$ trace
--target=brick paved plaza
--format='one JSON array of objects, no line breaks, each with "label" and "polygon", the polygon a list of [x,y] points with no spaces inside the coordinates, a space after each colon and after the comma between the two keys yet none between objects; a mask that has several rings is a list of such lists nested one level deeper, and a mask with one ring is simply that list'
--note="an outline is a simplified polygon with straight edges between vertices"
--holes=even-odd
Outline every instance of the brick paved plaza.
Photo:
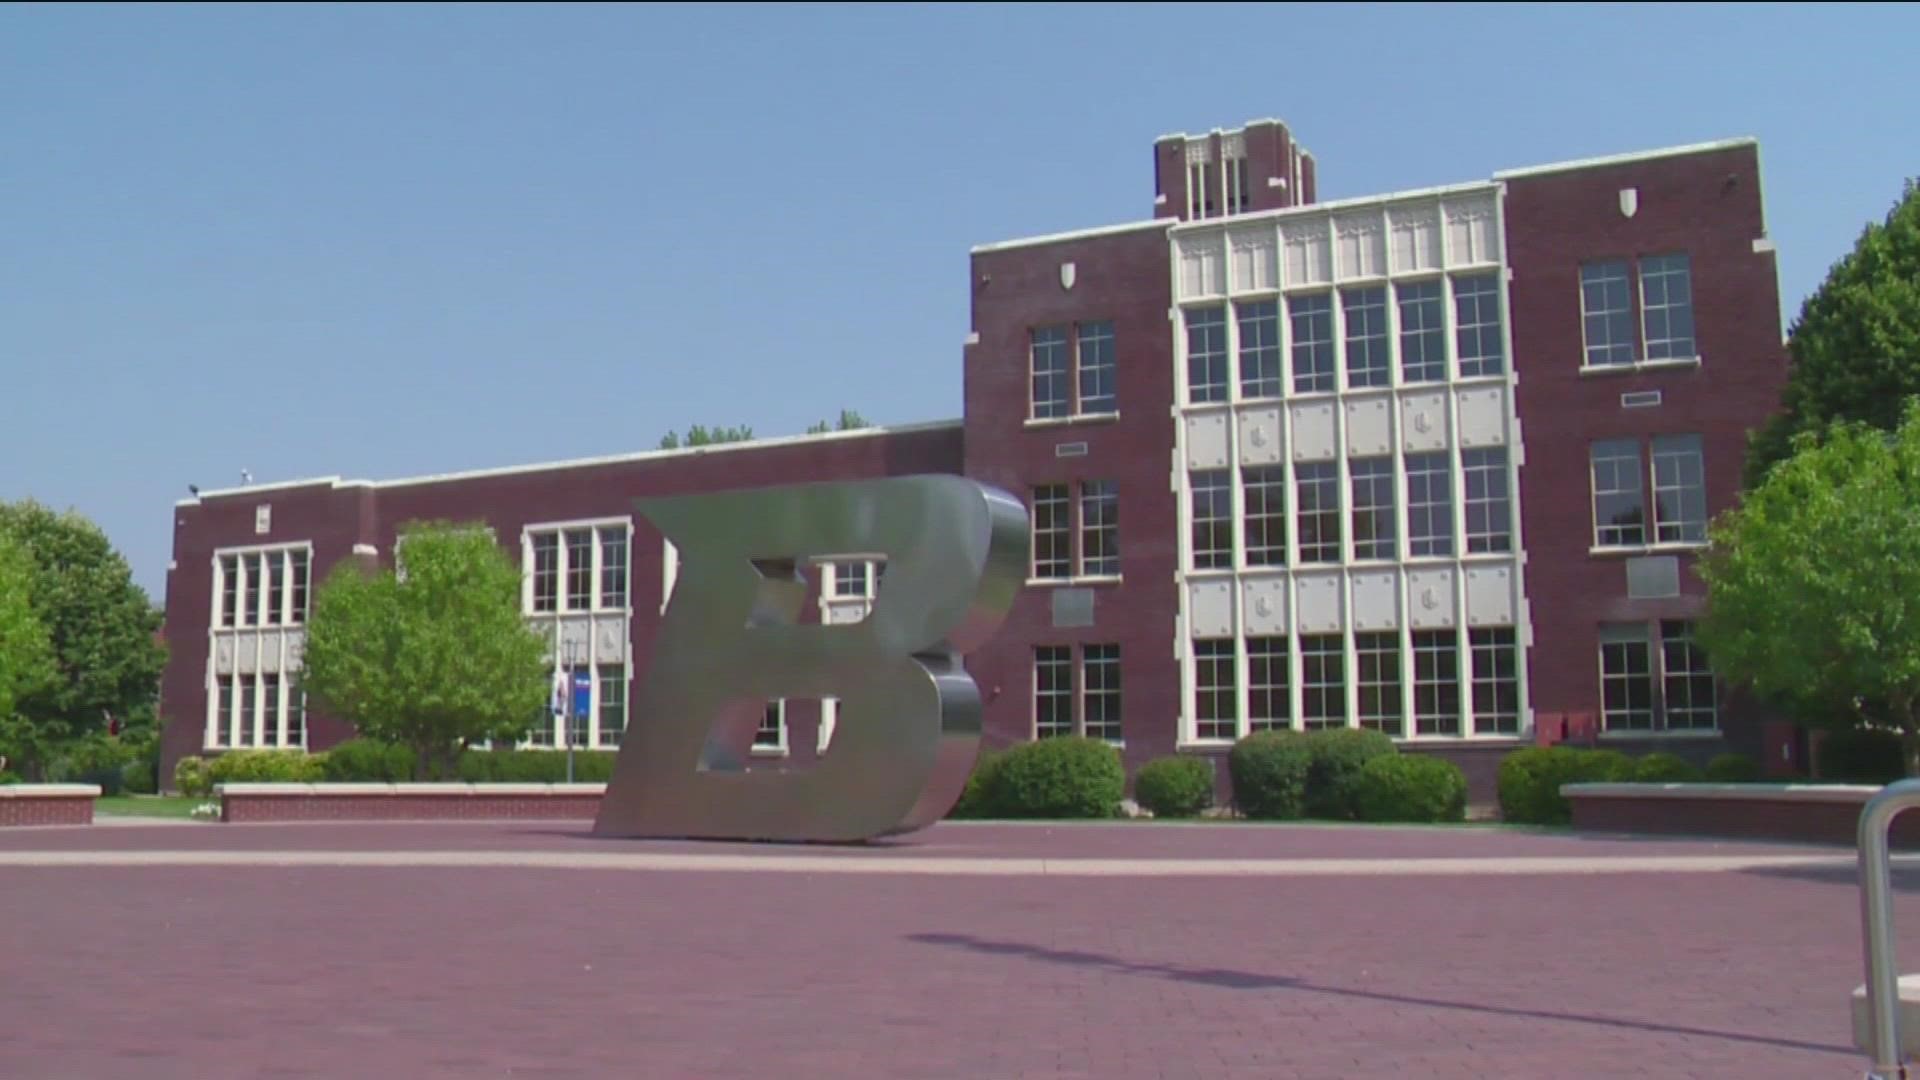
[{"label": "brick paved plaza", "polygon": [[[1531,1077],[1850,1077],[1865,1063],[1849,1046],[1846,994],[1861,980],[1857,898],[1849,851],[1683,841],[1615,841],[1494,829],[1128,825],[944,825],[904,841],[860,849],[609,842],[585,837],[583,824],[168,825],[25,829],[0,834],[0,949],[7,980],[0,1030],[0,1075],[11,1078],[424,1077]],[[1910,971],[1920,962],[1920,877],[1905,877],[1899,907]]]}]

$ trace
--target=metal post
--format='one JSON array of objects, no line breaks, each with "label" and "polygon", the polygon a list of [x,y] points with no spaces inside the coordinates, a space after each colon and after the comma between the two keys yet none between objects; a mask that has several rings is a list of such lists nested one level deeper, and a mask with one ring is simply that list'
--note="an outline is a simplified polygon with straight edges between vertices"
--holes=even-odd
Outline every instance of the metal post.
[{"label": "metal post", "polygon": [[1862,811],[1858,828],[1858,854],[1862,896],[1862,916],[1866,961],[1869,1052],[1873,1060],[1869,1080],[1902,1080],[1908,1075],[1901,1060],[1899,1024],[1900,1002],[1892,932],[1889,851],[1889,833],[1892,822],[1901,812],[1920,805],[1920,780],[1910,779],[1889,784],[1869,800]]},{"label": "metal post", "polygon": [[566,755],[566,782],[572,784],[575,778],[574,757],[574,748],[571,738],[571,730],[575,720],[575,695],[573,682],[579,643],[575,641],[567,641],[566,697],[566,706],[563,717],[562,730],[563,743]]}]

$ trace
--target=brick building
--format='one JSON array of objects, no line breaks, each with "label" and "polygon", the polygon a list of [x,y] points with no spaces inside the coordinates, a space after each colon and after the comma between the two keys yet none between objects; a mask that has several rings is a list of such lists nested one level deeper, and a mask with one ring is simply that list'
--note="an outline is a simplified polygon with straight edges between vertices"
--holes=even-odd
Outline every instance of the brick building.
[{"label": "brick building", "polygon": [[[556,719],[532,744],[614,746],[674,574],[674,553],[629,507],[635,496],[809,480],[957,471],[1020,496],[1034,521],[1031,577],[1000,634],[968,660],[985,698],[990,745],[1073,731],[1120,742],[1130,767],[1169,752],[1217,752],[1260,727],[1368,726],[1463,763],[1483,798],[1497,757],[1521,742],[1572,735],[1689,754],[1763,749],[1759,717],[1717,686],[1689,635],[1704,592],[1691,567],[1709,517],[1734,502],[1746,432],[1775,407],[1785,374],[1774,257],[1764,227],[1757,145],[1741,140],[1504,172],[1484,181],[1317,203],[1315,160],[1275,121],[1156,143],[1154,217],[1136,223],[985,245],[971,252],[972,329],[965,346],[962,421],[384,482],[325,480],[204,493],[175,507],[175,558],[168,574],[165,775],[180,756],[242,746],[328,746],[348,729],[304,710],[293,682],[312,585],[339,559],[391,560],[398,526],[425,517],[484,521],[526,567],[525,613],[553,639],[556,669],[591,672],[594,704],[586,724]],[[802,764],[830,745],[833,703],[771,703],[757,754]],[[884,568],[863,560],[830,560],[815,568],[813,618],[858,617]]]}]

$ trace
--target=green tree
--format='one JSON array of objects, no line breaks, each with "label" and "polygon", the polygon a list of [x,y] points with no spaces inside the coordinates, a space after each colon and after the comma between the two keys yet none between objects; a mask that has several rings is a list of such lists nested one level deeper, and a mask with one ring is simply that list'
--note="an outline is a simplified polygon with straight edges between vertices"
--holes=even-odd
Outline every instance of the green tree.
[{"label": "green tree", "polygon": [[442,522],[412,524],[403,529],[402,573],[367,569],[357,562],[342,563],[317,591],[306,644],[302,685],[320,707],[351,722],[363,736],[412,748],[419,778],[447,774],[460,753],[476,741],[518,739],[545,704],[549,675],[544,640],[521,617],[521,572],[483,529]]},{"label": "green tree", "polygon": [[1791,712],[1804,723],[1831,728],[1878,727],[1897,731],[1903,739],[1909,775],[1920,775],[1920,403],[1913,403],[1892,434],[1861,422],[1838,425],[1824,441],[1803,434],[1793,455],[1774,467],[1739,507],[1715,521],[1700,571],[1709,588],[1709,610],[1699,634],[1717,672]]},{"label": "green tree", "polygon": [[710,428],[696,424],[689,428],[684,436],[672,431],[665,434],[659,444],[659,449],[673,449],[748,441],[753,438],[753,430],[748,426]]},{"label": "green tree", "polygon": [[843,409],[837,422],[822,420],[810,426],[807,430],[807,434],[821,434],[833,431],[847,431],[870,427],[870,423],[856,411]]},{"label": "green tree", "polygon": [[15,704],[50,687],[56,677],[51,649],[45,630],[32,608],[29,597],[34,574],[32,559],[21,545],[5,533],[0,533],[0,756],[6,756],[10,765],[25,762],[37,769],[44,764],[49,748],[37,726],[15,712]]},{"label": "green tree", "polygon": [[148,713],[156,697],[166,654],[158,639],[162,616],[133,578],[129,566],[97,525],[75,512],[58,513],[32,501],[0,505],[0,530],[24,550],[31,564],[27,592],[29,604],[47,635],[55,676],[17,699],[11,724],[14,754],[26,776],[42,776],[50,751],[63,744],[106,731],[111,718],[123,719]]},{"label": "green tree", "polygon": [[1792,361],[1783,397],[1783,410],[1754,434],[1746,461],[1747,486],[1753,489],[1772,466],[1790,456],[1796,435],[1821,432],[1836,422],[1859,421],[1887,431],[1899,424],[1907,401],[1920,392],[1920,184],[1909,178],[1900,199],[1881,223],[1868,223],[1850,253],[1834,264],[1822,286],[1806,300],[1790,334],[1789,349]]}]

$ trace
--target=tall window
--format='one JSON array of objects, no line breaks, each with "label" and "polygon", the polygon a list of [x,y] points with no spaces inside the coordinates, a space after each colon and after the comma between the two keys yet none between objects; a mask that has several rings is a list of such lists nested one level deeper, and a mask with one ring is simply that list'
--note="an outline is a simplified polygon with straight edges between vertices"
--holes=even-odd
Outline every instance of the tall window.
[{"label": "tall window", "polygon": [[1186,317],[1188,360],[1188,399],[1190,403],[1220,402],[1228,400],[1228,360],[1224,309],[1220,305],[1187,310]]},{"label": "tall window", "polygon": [[591,712],[591,696],[588,709],[582,711],[576,707],[572,695],[576,681],[585,678],[591,686],[593,675],[587,664],[569,666],[565,669],[569,696],[568,701],[566,725],[568,745],[577,748],[585,748],[591,745],[591,734],[594,718]]},{"label": "tall window", "polygon": [[1245,212],[1250,206],[1249,172],[1247,158],[1226,158],[1224,173],[1227,189],[1227,214],[1235,214]]},{"label": "tall window", "polygon": [[221,610],[219,625],[223,627],[235,625],[237,616],[239,580],[239,561],[236,556],[229,555],[220,557],[222,580]]},{"label": "tall window", "polygon": [[1640,265],[1643,319],[1646,360],[1689,359],[1696,355],[1691,297],[1689,257],[1683,253],[1642,259]]},{"label": "tall window", "polygon": [[1118,499],[1116,482],[1109,480],[1082,482],[1081,494],[1082,573],[1089,576],[1114,576],[1120,573],[1118,542]]},{"label": "tall window", "polygon": [[1399,338],[1403,381],[1409,383],[1437,382],[1446,380],[1446,351],[1440,281],[1428,281],[1396,285],[1400,325]]},{"label": "tall window", "polygon": [[288,624],[298,624],[304,622],[307,614],[309,583],[309,553],[305,550],[297,549],[289,552],[290,598],[287,619]]},{"label": "tall window", "polygon": [[1247,638],[1249,727],[1253,730],[1286,729],[1291,727],[1291,712],[1288,639],[1280,636],[1257,636]]},{"label": "tall window", "polygon": [[262,732],[260,745],[271,747],[281,746],[280,717],[282,701],[282,679],[279,673],[264,673],[259,676],[260,685]]},{"label": "tall window", "polygon": [[1504,366],[1504,351],[1498,299],[1498,279],[1496,274],[1477,274],[1454,278],[1453,285],[1455,303],[1456,347],[1462,377],[1500,374]]},{"label": "tall window", "polygon": [[1349,459],[1349,472],[1351,476],[1354,559],[1394,559],[1397,552],[1395,518],[1393,465],[1390,457]]},{"label": "tall window", "polygon": [[1448,455],[1444,452],[1406,454],[1405,462],[1408,490],[1409,553],[1414,556],[1444,556],[1453,554],[1453,526]]},{"label": "tall window", "polygon": [[1397,632],[1356,632],[1355,639],[1359,725],[1397,737],[1402,733],[1402,711],[1399,638]]},{"label": "tall window", "polygon": [[1662,649],[1662,701],[1665,727],[1677,730],[1711,730],[1717,727],[1716,691],[1714,679],[1703,652],[1694,640],[1694,624],[1686,621],[1663,621],[1660,625]]},{"label": "tall window", "polygon": [[1276,397],[1282,394],[1282,377],[1278,323],[1278,305],[1275,301],[1242,302],[1236,306],[1238,328],[1241,395],[1248,398]]},{"label": "tall window", "polygon": [[1345,290],[1342,294],[1345,323],[1345,342],[1348,386],[1352,388],[1383,387],[1390,384],[1390,353],[1387,324],[1386,291],[1383,286]]},{"label": "tall window", "polygon": [[1034,418],[1055,418],[1068,416],[1071,407],[1068,368],[1068,342],[1066,329],[1062,327],[1040,327],[1030,331],[1030,348],[1032,379],[1032,408]]},{"label": "tall window", "polygon": [[289,748],[303,748],[305,744],[305,694],[297,686],[289,683],[288,692],[285,746]]},{"label": "tall window", "polygon": [[1224,469],[1193,470],[1190,474],[1193,562],[1194,569],[1216,569],[1231,568],[1233,564],[1233,536],[1229,472]]},{"label": "tall window", "polygon": [[559,534],[549,532],[532,536],[534,562],[533,579],[533,607],[535,612],[552,612],[558,609],[559,546]]},{"label": "tall window", "polygon": [[1636,439],[1596,441],[1591,448],[1591,460],[1597,547],[1644,545],[1646,537],[1640,446]]},{"label": "tall window", "polygon": [[1581,268],[1582,307],[1585,342],[1585,364],[1591,368],[1635,363],[1635,345],[1627,262],[1618,260],[1584,264]]},{"label": "tall window", "polygon": [[598,745],[602,747],[615,747],[620,746],[626,724],[626,707],[627,687],[624,664],[601,664],[598,670],[599,711],[598,716]]},{"label": "tall window", "polygon": [[1459,719],[1460,692],[1458,647],[1455,632],[1451,630],[1430,631],[1413,631],[1415,733],[1419,735],[1458,735],[1460,730]]},{"label": "tall window", "polygon": [[1704,542],[1707,514],[1703,471],[1702,440],[1698,435],[1657,436],[1651,445],[1654,471],[1654,515],[1656,540],[1661,543]]},{"label": "tall window", "polygon": [[1234,739],[1238,736],[1234,644],[1232,639],[1196,639],[1194,644],[1196,736],[1201,739]]},{"label": "tall window", "polygon": [[1070,508],[1069,488],[1064,483],[1035,487],[1033,496],[1034,562],[1034,576],[1039,579],[1068,578],[1072,572]]},{"label": "tall window", "polygon": [[1343,645],[1341,634],[1326,635],[1301,635],[1300,642],[1302,669],[1302,702],[1303,726],[1309,730],[1346,726],[1346,708]]},{"label": "tall window", "polygon": [[262,617],[262,625],[277,625],[285,622],[284,607],[286,602],[285,581],[285,560],[281,552],[273,552],[263,556],[267,571],[267,586]]},{"label": "tall window", "polygon": [[600,534],[601,564],[601,601],[604,607],[623,608],[627,606],[628,592],[628,531],[623,527],[616,529],[603,529]]},{"label": "tall window", "polygon": [[1601,630],[1602,692],[1603,725],[1608,730],[1651,730],[1654,726],[1654,682],[1651,647],[1648,638],[1648,628],[1643,624],[1604,625]]},{"label": "tall window", "polygon": [[1511,550],[1511,509],[1508,485],[1508,460],[1506,447],[1463,449],[1462,455],[1466,533],[1466,549],[1468,553],[1506,552]]},{"label": "tall window", "polygon": [[1337,466],[1331,462],[1313,462],[1296,465],[1299,559],[1301,563],[1339,562],[1341,558],[1341,530]]},{"label": "tall window", "polygon": [[1248,566],[1278,566],[1286,563],[1285,517],[1286,513],[1285,475],[1284,466],[1247,466],[1242,469],[1246,559]]},{"label": "tall window", "polygon": [[1288,306],[1292,344],[1292,358],[1294,390],[1297,394],[1336,390],[1336,368],[1333,337],[1331,298],[1324,293],[1289,297]]},{"label": "tall window", "polygon": [[245,602],[241,612],[239,625],[243,626],[259,624],[261,608],[260,606],[263,562],[260,556],[254,555],[241,559],[245,580]]},{"label": "tall window", "polygon": [[833,563],[833,597],[838,598],[865,598],[872,595],[872,564],[864,561],[843,561]]},{"label": "tall window", "polygon": [[568,530],[566,537],[568,566],[567,579],[568,609],[575,611],[588,610],[592,605],[593,571],[592,565],[594,542],[592,529]]},{"label": "tall window", "polygon": [[1110,414],[1117,411],[1115,341],[1113,324],[1109,320],[1081,324],[1078,329],[1078,353],[1080,393],[1079,409],[1082,414]]},{"label": "tall window", "polygon": [[256,746],[255,729],[258,688],[254,679],[248,676],[238,676],[240,682],[239,693],[240,711],[238,736],[235,744],[242,747]]},{"label": "tall window", "polygon": [[1115,741],[1122,739],[1121,710],[1121,680],[1120,649],[1117,644],[1090,644],[1083,647],[1084,731],[1085,737]]},{"label": "tall window", "polygon": [[1071,650],[1066,646],[1038,646],[1035,651],[1035,729],[1037,738],[1072,735],[1073,731],[1073,684]]},{"label": "tall window", "polygon": [[785,701],[781,699],[766,702],[762,714],[761,721],[756,730],[752,749],[761,750],[784,750],[786,746],[786,733],[784,711]]},{"label": "tall window", "polygon": [[[598,525],[583,525],[541,529],[528,534],[532,560],[532,612],[588,611],[600,608],[622,609],[629,604],[629,528],[625,523]],[[594,566],[597,552],[601,565]],[[564,596],[559,592],[564,581]]]},{"label": "tall window", "polygon": [[235,708],[236,680],[238,676],[221,677],[218,687],[217,702],[218,710],[214,725],[214,745],[218,747],[232,746],[232,726]]},{"label": "tall window", "polygon": [[1469,640],[1472,653],[1473,705],[1475,731],[1479,734],[1517,734],[1519,730],[1518,654],[1515,631],[1512,627],[1470,629]]}]

